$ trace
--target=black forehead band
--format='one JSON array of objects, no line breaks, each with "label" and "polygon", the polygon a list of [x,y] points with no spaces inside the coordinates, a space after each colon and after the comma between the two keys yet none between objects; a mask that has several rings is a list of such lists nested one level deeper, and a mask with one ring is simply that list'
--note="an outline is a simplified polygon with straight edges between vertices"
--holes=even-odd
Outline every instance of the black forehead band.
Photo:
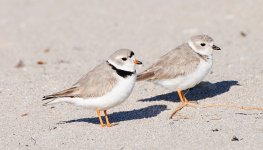
[{"label": "black forehead band", "polygon": [[134,52],[132,50],[131,53],[129,57],[132,58],[130,57],[134,56]]}]

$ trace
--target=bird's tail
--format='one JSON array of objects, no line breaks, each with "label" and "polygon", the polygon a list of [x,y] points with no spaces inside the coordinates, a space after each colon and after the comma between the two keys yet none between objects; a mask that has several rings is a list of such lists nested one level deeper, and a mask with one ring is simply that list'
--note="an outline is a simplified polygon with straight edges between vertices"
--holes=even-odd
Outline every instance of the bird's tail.
[{"label": "bird's tail", "polygon": [[154,73],[150,72],[144,72],[142,73],[137,75],[137,77],[136,81],[141,81],[146,80],[146,81],[151,79],[154,75]]},{"label": "bird's tail", "polygon": [[69,100],[64,98],[70,98],[75,97],[78,93],[78,89],[77,87],[73,87],[68,89],[49,95],[43,97],[42,101],[49,100],[51,99],[52,100],[48,102],[43,104],[43,106],[47,106],[48,105],[57,103],[62,102],[66,102]]},{"label": "bird's tail", "polygon": [[[57,99],[53,99],[50,101],[43,104],[43,106],[46,106],[57,103],[62,102],[62,99],[58,98]],[[45,100],[47,100],[46,98]]]},{"label": "bird's tail", "polygon": [[137,74],[137,78],[136,81],[142,81],[143,79],[141,74],[139,74],[138,76]]}]

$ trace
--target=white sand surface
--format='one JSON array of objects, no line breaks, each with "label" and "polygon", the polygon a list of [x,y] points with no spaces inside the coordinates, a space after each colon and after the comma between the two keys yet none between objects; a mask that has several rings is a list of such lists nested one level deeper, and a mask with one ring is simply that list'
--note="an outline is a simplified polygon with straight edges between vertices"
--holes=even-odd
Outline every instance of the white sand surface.
[{"label": "white sand surface", "polygon": [[[203,109],[185,108],[178,114],[186,118],[180,117],[170,120],[168,118],[173,109],[179,104],[178,96],[173,93],[151,83],[141,82],[136,85],[132,94],[126,102],[110,110],[110,120],[116,125],[111,128],[101,128],[95,112],[87,109],[66,104],[60,104],[53,106],[43,107],[41,99],[43,95],[50,94],[68,87],[96,65],[107,59],[110,54],[121,48],[128,48],[134,51],[139,59],[143,61],[145,65],[138,69],[139,73],[159,57],[196,34],[205,33],[213,37],[216,45],[220,46],[222,50],[214,53],[214,65],[211,73],[205,78],[205,82],[188,92],[186,96],[191,100],[198,100],[199,104],[231,104],[241,106],[263,107],[263,15],[263,0],[166,0],[56,0],[0,0],[0,129],[0,149],[185,149],[247,149],[251,150],[262,149],[263,143],[263,111],[249,111],[225,108],[211,108]],[[23,61],[22,67],[15,67],[19,61]],[[235,135],[238,141],[231,141]],[[43,65],[36,64],[41,60]]]}]

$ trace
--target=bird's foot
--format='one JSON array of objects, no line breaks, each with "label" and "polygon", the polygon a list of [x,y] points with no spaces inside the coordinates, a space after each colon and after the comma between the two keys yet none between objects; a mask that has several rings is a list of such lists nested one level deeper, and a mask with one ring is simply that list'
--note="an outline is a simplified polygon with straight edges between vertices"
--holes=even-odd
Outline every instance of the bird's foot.
[{"label": "bird's foot", "polygon": [[185,102],[185,106],[190,107],[197,108],[198,106],[198,102],[197,101],[191,102],[190,103],[187,99]]},{"label": "bird's foot", "polygon": [[172,117],[175,116],[177,112],[178,112],[185,107],[189,107],[196,108],[198,107],[198,102],[197,101],[193,102],[189,102],[186,98],[172,113],[169,118],[170,119],[174,118]]}]

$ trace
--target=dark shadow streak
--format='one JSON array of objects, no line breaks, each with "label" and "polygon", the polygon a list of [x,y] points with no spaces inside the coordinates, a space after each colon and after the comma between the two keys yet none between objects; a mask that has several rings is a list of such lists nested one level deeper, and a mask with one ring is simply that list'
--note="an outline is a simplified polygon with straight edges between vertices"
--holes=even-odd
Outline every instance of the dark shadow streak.
[{"label": "dark shadow streak", "polygon": [[[167,106],[165,105],[152,105],[154,106],[149,106],[144,108],[132,110],[130,111],[115,112],[113,113],[108,115],[111,123],[124,121],[141,119],[150,118],[154,117],[161,113],[163,111],[167,109]],[[83,122],[96,124],[100,124],[99,121],[98,117],[94,117],[92,118],[83,118],[74,120],[64,121],[59,122],[58,124],[72,123],[77,122]]]},{"label": "dark shadow streak", "polygon": [[[223,81],[215,83],[207,82],[202,82],[195,87],[189,90],[189,91],[186,95],[187,99],[191,101],[195,101],[200,100],[207,98],[211,98],[229,91],[232,86],[240,86],[239,82],[234,80],[230,80],[228,81]],[[179,102],[179,98],[177,92],[170,92],[172,93],[162,94],[164,95],[159,95],[149,98],[139,100],[137,101],[144,102],[159,101],[161,100],[175,102]],[[184,91],[185,92],[188,90]]]}]

